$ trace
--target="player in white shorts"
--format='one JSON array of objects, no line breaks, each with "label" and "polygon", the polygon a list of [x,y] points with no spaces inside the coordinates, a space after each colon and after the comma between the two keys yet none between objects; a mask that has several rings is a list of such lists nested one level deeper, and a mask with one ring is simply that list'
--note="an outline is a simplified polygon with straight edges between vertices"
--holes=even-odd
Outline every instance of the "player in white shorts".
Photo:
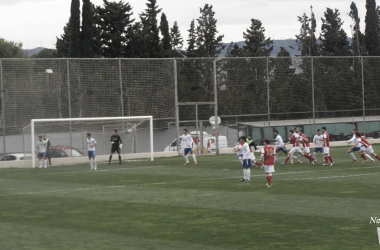
[{"label": "player in white shorts", "polygon": [[290,159],[292,154],[295,153],[299,153],[306,157],[307,158],[315,164],[314,158],[309,154],[305,153],[302,152],[300,148],[299,141],[296,137],[293,130],[290,130],[289,133],[290,137],[289,139],[289,143],[285,143],[288,144],[292,144],[293,146],[284,162],[280,163],[282,164],[286,164],[289,159]]},{"label": "player in white shorts", "polygon": [[275,172],[274,165],[276,156],[276,152],[273,146],[270,145],[270,141],[269,139],[265,139],[264,142],[264,146],[261,151],[261,162],[263,162],[263,166],[267,177],[267,187],[271,187],[271,182],[273,173]]},{"label": "player in white shorts", "polygon": [[364,136],[360,136],[362,135],[358,132],[356,132],[356,134],[357,142],[355,146],[361,145],[361,149],[360,149],[359,153],[364,160],[366,160],[366,157],[364,152],[371,154],[377,158],[379,161],[380,159],[380,158],[374,151],[371,144],[368,142]]},{"label": "player in white shorts", "polygon": [[[301,155],[299,152],[297,156],[296,155],[295,157],[293,152],[291,155],[291,164],[294,164],[293,159],[294,158],[295,160],[296,158],[298,163],[303,163],[300,160]],[[294,129],[294,135],[297,140],[301,139],[300,138],[300,135],[299,130],[296,126]]]},{"label": "player in white shorts", "polygon": [[42,168],[42,160],[44,160],[44,164],[45,164],[44,168],[47,168],[46,154],[47,146],[46,142],[43,139],[42,141],[42,136],[39,136],[38,139],[36,146],[37,148],[37,156],[39,160],[39,164],[40,164],[39,168]]},{"label": "player in white shorts", "polygon": [[[351,163],[352,162],[358,161],[353,153],[353,152],[357,151],[360,152],[360,145],[355,146],[357,144],[357,140],[358,140],[356,136],[357,130],[355,129],[352,130],[353,136],[350,140],[346,142],[348,144],[353,143],[354,146],[352,147],[348,150],[348,152],[352,158],[352,159]],[[375,162],[373,158],[370,155],[366,154],[365,155],[367,159],[368,157],[373,163]],[[366,161],[366,158],[365,160],[363,163],[367,162]]]}]

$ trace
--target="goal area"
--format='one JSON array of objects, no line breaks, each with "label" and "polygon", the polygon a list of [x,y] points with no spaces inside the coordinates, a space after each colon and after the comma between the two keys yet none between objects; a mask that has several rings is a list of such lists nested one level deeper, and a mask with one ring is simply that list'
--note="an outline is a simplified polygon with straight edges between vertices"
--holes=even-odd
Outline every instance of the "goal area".
[{"label": "goal area", "polygon": [[[23,129],[24,152],[25,159],[32,159],[32,168],[36,167],[37,151],[36,145],[39,137],[45,135],[50,142],[50,148],[49,152],[53,166],[59,157],[59,163],[65,162],[65,159],[70,159],[88,156],[88,148],[86,144],[86,136],[88,132],[97,141],[96,150],[96,156],[99,162],[107,160],[111,150],[111,145],[110,140],[114,130],[117,130],[117,134],[121,137],[122,142],[121,155],[128,155],[127,159],[144,158],[149,158],[153,161],[153,116],[135,116],[133,117],[111,117],[77,118],[51,119],[32,119],[30,124]],[[67,164],[74,162],[68,160]],[[112,157],[116,160],[119,157]],[[83,163],[87,162],[83,158]]]}]

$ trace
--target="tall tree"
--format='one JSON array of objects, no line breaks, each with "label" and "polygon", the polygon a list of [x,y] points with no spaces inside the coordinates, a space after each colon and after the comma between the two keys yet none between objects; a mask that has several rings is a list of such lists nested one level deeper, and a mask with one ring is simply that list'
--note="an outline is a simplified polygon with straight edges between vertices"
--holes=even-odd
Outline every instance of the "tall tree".
[{"label": "tall tree", "polygon": [[266,38],[265,33],[265,29],[262,25],[262,21],[255,19],[251,19],[251,26],[245,31],[247,32],[243,32],[243,36],[245,40],[245,44],[243,47],[244,56],[251,57],[257,57],[270,56],[271,53],[273,49],[273,42],[270,38]]},{"label": "tall tree", "polygon": [[94,21],[93,19],[94,17],[92,5],[90,0],[83,0],[82,13],[82,23],[81,44],[81,53],[82,57],[89,58],[95,57],[94,56]]},{"label": "tall tree", "polygon": [[169,28],[169,25],[165,14],[163,13],[162,13],[161,17],[160,28],[159,26],[161,33],[162,37],[161,41],[162,53],[162,57],[167,58],[167,57],[171,57],[172,53],[171,40]]},{"label": "tall tree", "polygon": [[132,8],[129,3],[125,3],[121,0],[118,2],[111,2],[107,0],[103,0],[105,6],[96,8],[99,15],[100,23],[99,23],[101,31],[101,39],[103,46],[103,56],[109,58],[123,57],[125,53],[126,48],[126,44],[129,40],[127,29],[135,19],[131,19],[132,14],[133,16]]},{"label": "tall tree", "polygon": [[69,37],[69,47],[68,51],[69,57],[76,58],[74,57],[78,58],[81,57],[81,45],[80,14],[80,0],[72,0],[71,7],[71,15],[69,20],[69,24],[68,26],[70,27],[69,32],[70,30]]},{"label": "tall tree", "polygon": [[322,22],[322,30],[319,38],[321,42],[320,48],[322,55],[331,56],[350,56],[349,45],[346,32],[342,28],[343,23],[340,17],[340,13],[338,9],[333,10],[328,7],[324,13],[324,18],[321,18]]},{"label": "tall tree", "polygon": [[304,12],[303,16],[298,16],[298,20],[301,24],[300,32],[299,35],[296,35],[296,41],[298,45],[298,48],[301,52],[301,56],[315,56],[318,54],[318,50],[315,33],[316,31],[316,22],[315,17],[312,6],[311,7],[311,15],[310,19]]},{"label": "tall tree", "polygon": [[316,34],[316,26],[317,28],[316,21],[314,12],[312,6],[310,6],[311,11],[310,26],[310,51],[310,56],[317,56],[318,54],[318,46],[316,37],[315,32]]},{"label": "tall tree", "polygon": [[147,45],[145,49],[147,53],[148,57],[157,58],[161,56],[161,51],[159,34],[159,30],[157,22],[157,17],[161,10],[157,4],[157,0],[148,0],[148,3],[146,3],[147,9],[140,15],[142,27],[143,37],[144,35]]},{"label": "tall tree", "polygon": [[225,47],[222,41],[224,35],[217,36],[218,32],[216,24],[217,24],[217,20],[215,18],[215,13],[212,5],[205,4],[204,8],[200,8],[201,16],[197,19],[198,25],[196,31],[197,39],[196,37],[197,53],[198,57],[217,57]]},{"label": "tall tree", "polygon": [[380,42],[379,21],[379,17],[376,11],[376,1],[374,0],[366,0],[366,10],[365,25],[366,23],[365,32],[365,43],[366,51],[369,56],[379,56],[380,54]]},{"label": "tall tree", "polygon": [[172,28],[170,30],[171,46],[173,53],[172,53],[174,57],[182,57],[183,55],[183,50],[182,52],[183,44],[183,39],[179,29],[179,27],[176,21],[175,21]]},{"label": "tall tree", "polygon": [[356,5],[353,1],[350,6],[350,10],[349,15],[353,21],[353,25],[351,26],[353,31],[352,44],[352,52],[354,56],[359,56],[363,55],[363,39],[364,39],[363,35],[360,30],[360,19],[358,14],[358,10]]},{"label": "tall tree", "polygon": [[187,43],[188,41],[188,47],[186,51],[186,56],[189,57],[195,57],[196,49],[196,43],[197,37],[195,27],[195,21],[194,19],[191,21],[190,28],[188,31],[189,33]]},{"label": "tall tree", "polygon": [[56,44],[56,48],[58,56],[59,57],[69,57],[69,52],[70,36],[70,32],[71,30],[69,25],[71,24],[67,23],[66,24],[63,29],[64,31],[64,32],[60,37],[56,37],[57,40]]},{"label": "tall tree", "polygon": [[0,38],[0,58],[20,58],[27,57],[26,53],[22,50],[23,43],[17,43],[12,41],[8,41],[2,38]]}]

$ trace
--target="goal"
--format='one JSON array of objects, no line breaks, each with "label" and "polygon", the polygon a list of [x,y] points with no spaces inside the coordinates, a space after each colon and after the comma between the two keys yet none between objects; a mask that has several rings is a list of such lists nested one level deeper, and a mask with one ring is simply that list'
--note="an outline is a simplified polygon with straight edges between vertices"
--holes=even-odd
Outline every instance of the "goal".
[{"label": "goal", "polygon": [[96,155],[98,159],[110,154],[111,145],[110,138],[115,128],[121,137],[123,146],[120,153],[129,155],[128,159],[139,158],[149,158],[153,161],[153,116],[136,116],[134,117],[109,117],[87,118],[44,119],[33,119],[30,124],[23,129],[24,151],[25,159],[32,158],[32,166],[34,169],[36,162],[36,143],[39,136],[46,135],[51,143],[50,158],[67,158],[85,156],[87,155],[86,134],[91,132],[91,137],[97,141],[96,150]]}]

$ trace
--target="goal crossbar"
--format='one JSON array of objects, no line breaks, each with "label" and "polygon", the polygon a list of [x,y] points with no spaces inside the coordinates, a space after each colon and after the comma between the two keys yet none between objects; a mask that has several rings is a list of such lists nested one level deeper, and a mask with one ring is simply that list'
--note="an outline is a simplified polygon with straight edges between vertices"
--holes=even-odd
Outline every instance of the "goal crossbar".
[{"label": "goal crossbar", "polygon": [[36,154],[36,148],[34,135],[35,129],[35,123],[42,122],[61,122],[82,121],[100,121],[121,120],[129,120],[144,119],[149,120],[150,124],[150,130],[149,128],[150,138],[150,157],[152,162],[154,158],[153,151],[153,116],[129,116],[127,117],[103,117],[81,118],[69,118],[47,119],[32,119],[31,122],[31,137],[32,159],[32,167],[35,168]]}]

